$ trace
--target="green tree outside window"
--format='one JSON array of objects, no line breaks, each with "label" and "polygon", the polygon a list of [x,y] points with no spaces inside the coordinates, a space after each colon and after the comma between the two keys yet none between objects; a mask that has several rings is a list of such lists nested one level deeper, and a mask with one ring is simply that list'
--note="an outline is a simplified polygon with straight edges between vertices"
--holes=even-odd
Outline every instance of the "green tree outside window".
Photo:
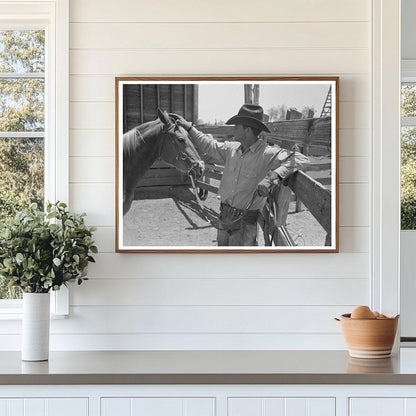
[{"label": "green tree outside window", "polygon": [[[416,125],[408,127],[402,127],[401,136],[401,230],[412,230],[416,229]],[[403,84],[401,92],[401,116],[405,118],[408,117],[416,117],[416,84]]]},{"label": "green tree outside window", "polygon": [[[44,202],[44,144],[45,114],[44,110],[45,90],[44,82],[45,62],[45,31],[0,31],[0,167],[0,225],[17,211],[35,201],[41,207]],[[21,293],[15,289],[9,289],[0,278],[0,298],[21,298]]]}]

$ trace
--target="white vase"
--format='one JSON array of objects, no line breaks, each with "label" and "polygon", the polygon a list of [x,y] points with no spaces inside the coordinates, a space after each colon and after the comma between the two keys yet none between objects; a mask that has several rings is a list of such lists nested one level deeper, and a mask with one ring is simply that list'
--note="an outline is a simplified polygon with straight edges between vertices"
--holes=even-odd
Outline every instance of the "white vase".
[{"label": "white vase", "polygon": [[48,360],[49,354],[49,339],[50,317],[50,293],[23,293],[23,309],[22,332],[22,361],[44,361]]}]

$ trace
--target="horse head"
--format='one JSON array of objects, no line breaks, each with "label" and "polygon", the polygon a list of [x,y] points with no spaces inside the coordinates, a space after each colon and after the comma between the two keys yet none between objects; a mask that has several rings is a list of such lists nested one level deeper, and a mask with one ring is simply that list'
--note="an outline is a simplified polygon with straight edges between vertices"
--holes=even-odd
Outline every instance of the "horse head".
[{"label": "horse head", "polygon": [[158,108],[158,115],[159,119],[163,124],[163,130],[166,135],[161,148],[160,155],[161,159],[174,166],[180,171],[192,176],[197,179],[201,178],[204,172],[204,163],[201,159],[195,147],[190,139],[186,130],[179,126],[171,119],[166,111],[163,111]]}]

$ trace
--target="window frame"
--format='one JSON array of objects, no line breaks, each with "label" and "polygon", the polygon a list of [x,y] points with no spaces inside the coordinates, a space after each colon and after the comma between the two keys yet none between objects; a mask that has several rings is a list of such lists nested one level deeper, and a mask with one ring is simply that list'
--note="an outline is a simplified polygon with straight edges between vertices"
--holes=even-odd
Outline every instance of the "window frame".
[{"label": "window frame", "polygon": [[[45,147],[45,201],[69,202],[69,0],[0,0],[0,30],[45,30],[45,129],[44,133]],[[67,315],[69,311],[69,296],[67,287],[63,287],[58,291],[51,291],[51,313],[58,316]],[[21,307],[21,301],[0,300],[0,319],[7,319],[20,318],[22,312]]]}]

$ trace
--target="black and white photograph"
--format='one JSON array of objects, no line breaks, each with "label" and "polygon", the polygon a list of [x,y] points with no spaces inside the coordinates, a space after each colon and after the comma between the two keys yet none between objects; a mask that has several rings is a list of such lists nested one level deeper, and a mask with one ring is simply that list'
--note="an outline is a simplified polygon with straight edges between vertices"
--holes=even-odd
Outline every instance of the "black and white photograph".
[{"label": "black and white photograph", "polygon": [[116,82],[116,246],[117,252],[338,252],[338,77],[245,77],[173,78],[117,77]]}]

